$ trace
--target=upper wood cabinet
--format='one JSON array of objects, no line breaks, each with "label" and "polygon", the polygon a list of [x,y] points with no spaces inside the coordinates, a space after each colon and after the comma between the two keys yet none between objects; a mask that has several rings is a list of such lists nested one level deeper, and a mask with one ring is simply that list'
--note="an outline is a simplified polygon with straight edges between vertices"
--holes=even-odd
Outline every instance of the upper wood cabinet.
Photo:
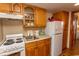
[{"label": "upper wood cabinet", "polygon": [[0,13],[9,13],[10,9],[10,4],[8,3],[0,3]]},{"label": "upper wood cabinet", "polygon": [[[46,25],[46,10],[41,8],[29,5],[20,3],[0,3],[0,12],[5,13],[17,14],[22,15],[24,16],[23,23],[24,26],[27,27],[30,26],[28,27],[45,27]],[[27,26],[27,25],[28,25],[28,26]]]},{"label": "upper wood cabinet", "polygon": [[[25,5],[24,3],[23,8],[23,14],[25,15],[30,14],[29,18],[32,14],[32,17],[31,17],[34,21],[34,27],[45,27],[46,25],[46,10],[45,10],[41,8],[36,7],[29,5]],[[23,21],[24,25],[26,25],[27,28],[27,24],[25,20]],[[29,10],[28,12],[26,11]],[[31,11],[32,11],[32,12],[31,13]],[[30,20],[30,22],[31,22],[31,21]],[[33,23],[32,24],[33,26]],[[30,25],[30,27],[31,27],[31,26]]]},{"label": "upper wood cabinet", "polygon": [[35,7],[31,6],[32,5],[23,4],[23,14],[32,13],[34,14],[35,12]]},{"label": "upper wood cabinet", "polygon": [[35,21],[35,26],[38,27],[45,27],[46,25],[46,10],[40,8],[36,8],[36,14],[35,18],[36,16]]},{"label": "upper wood cabinet", "polygon": [[18,14],[22,14],[22,4],[20,3],[0,3],[0,12],[3,13],[9,13]]},{"label": "upper wood cabinet", "polygon": [[20,3],[12,3],[10,7],[12,9],[9,11],[15,14],[22,14],[23,12],[22,11],[23,7],[22,9],[22,4]]},{"label": "upper wood cabinet", "polygon": [[24,17],[23,22],[24,27],[34,27],[35,26],[34,21],[35,23],[35,8],[32,7],[27,5],[24,5],[23,8],[23,13]]}]

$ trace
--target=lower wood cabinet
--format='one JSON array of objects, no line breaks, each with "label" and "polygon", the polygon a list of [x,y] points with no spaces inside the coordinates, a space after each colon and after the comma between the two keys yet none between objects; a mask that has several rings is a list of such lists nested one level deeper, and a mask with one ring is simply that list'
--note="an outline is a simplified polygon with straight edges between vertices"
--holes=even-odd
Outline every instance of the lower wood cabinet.
[{"label": "lower wood cabinet", "polygon": [[50,47],[51,49],[50,45],[51,47],[50,39],[51,38],[47,39],[46,39],[33,42],[27,43],[25,45],[26,56],[50,56],[50,51],[51,53]]},{"label": "lower wood cabinet", "polygon": [[36,51],[35,47],[30,47],[26,48],[26,55],[29,56],[35,56],[35,49]]},{"label": "lower wood cabinet", "polygon": [[44,55],[45,49],[43,44],[42,44],[38,46],[38,56],[44,56],[45,54]]},{"label": "lower wood cabinet", "polygon": [[[51,50],[51,48],[48,43],[46,46],[45,44],[45,56],[50,56],[51,54],[50,55]],[[50,51],[49,52],[49,50],[50,50]]]}]

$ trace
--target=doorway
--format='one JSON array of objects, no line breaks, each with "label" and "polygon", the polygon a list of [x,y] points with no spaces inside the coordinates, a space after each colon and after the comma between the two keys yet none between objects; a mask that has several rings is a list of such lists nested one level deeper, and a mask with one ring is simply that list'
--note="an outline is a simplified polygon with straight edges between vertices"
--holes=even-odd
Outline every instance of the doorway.
[{"label": "doorway", "polygon": [[72,11],[71,16],[70,29],[70,40],[69,45],[69,49],[72,49],[76,47],[77,48],[79,48],[79,39],[78,41],[79,37],[79,12],[73,12]]},{"label": "doorway", "polygon": [[74,28],[74,32],[75,36],[74,34],[75,38],[74,45],[75,48],[79,48],[79,12],[75,12],[77,13],[74,13],[74,22],[73,20]]}]

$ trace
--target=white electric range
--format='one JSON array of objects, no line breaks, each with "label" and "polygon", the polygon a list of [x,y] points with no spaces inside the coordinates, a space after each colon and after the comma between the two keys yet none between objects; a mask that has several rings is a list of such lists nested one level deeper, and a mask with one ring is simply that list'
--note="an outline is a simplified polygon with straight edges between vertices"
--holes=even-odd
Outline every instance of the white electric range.
[{"label": "white electric range", "polygon": [[15,53],[20,52],[20,54],[21,56],[25,54],[24,49],[24,45],[25,47],[24,43],[23,34],[13,34],[11,35],[6,35],[6,39],[4,43],[0,46],[0,56],[5,56]]}]

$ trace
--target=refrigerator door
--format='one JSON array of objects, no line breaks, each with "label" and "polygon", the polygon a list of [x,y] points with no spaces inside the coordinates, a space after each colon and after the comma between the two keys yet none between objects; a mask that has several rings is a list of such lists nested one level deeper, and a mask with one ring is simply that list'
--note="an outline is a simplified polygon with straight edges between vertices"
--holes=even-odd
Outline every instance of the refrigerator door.
[{"label": "refrigerator door", "polygon": [[53,22],[48,22],[46,28],[46,34],[50,35],[50,36],[54,34],[55,34],[55,30],[54,26],[55,28],[55,23]]},{"label": "refrigerator door", "polygon": [[55,33],[63,33],[63,22],[61,21],[55,21],[55,28],[54,26],[55,30]]},{"label": "refrigerator door", "polygon": [[53,56],[57,56],[61,54],[62,52],[62,34],[57,34],[59,35],[54,35],[52,36],[51,45],[51,55]]},{"label": "refrigerator door", "polygon": [[54,21],[52,22],[48,22],[47,25],[46,30],[46,34],[50,35],[51,36],[58,33],[63,33],[63,22],[61,21]]}]

